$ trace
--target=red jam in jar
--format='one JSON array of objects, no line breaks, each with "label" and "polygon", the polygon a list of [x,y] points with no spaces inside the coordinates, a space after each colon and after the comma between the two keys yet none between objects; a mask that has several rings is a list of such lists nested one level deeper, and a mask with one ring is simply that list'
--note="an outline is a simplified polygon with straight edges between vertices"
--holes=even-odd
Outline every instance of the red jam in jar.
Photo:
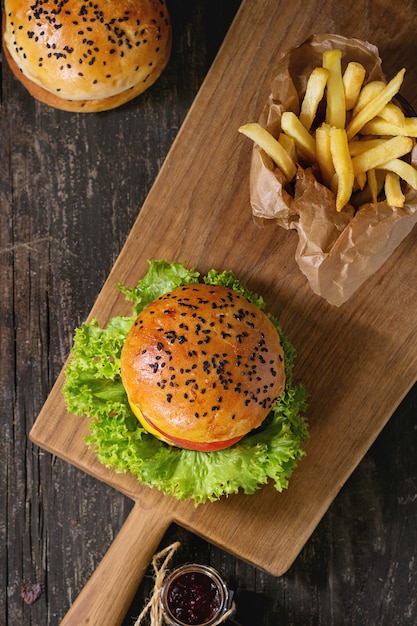
[{"label": "red jam in jar", "polygon": [[227,609],[229,596],[227,587],[217,572],[212,568],[202,565],[193,564],[180,567],[172,572],[164,584],[161,594],[161,602],[167,622],[174,626],[214,626]]}]

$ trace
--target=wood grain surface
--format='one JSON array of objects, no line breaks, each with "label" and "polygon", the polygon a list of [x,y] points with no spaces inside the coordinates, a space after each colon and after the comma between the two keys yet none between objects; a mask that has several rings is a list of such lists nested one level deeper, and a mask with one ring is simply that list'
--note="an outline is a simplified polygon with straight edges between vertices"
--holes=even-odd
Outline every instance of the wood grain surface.
[{"label": "wood grain surface", "polygon": [[[241,610],[241,623],[287,624],[411,624],[415,622],[413,559],[407,546],[415,540],[415,433],[412,424],[416,392],[409,395],[397,413],[399,426],[389,424],[289,571],[278,578],[248,565],[247,560],[277,575],[288,569],[329,505],[414,382],[416,371],[415,232],[409,237],[382,270],[343,309],[332,309],[311,293],[293,262],[295,236],[275,230],[260,231],[252,223],[249,212],[247,171],[250,147],[233,132],[243,122],[258,116],[267,95],[277,55],[314,32],[337,32],[371,40],[379,47],[387,73],[406,65],[407,77],[403,95],[413,102],[415,9],[412,2],[401,4],[401,15],[386,2],[359,3],[364,19],[333,2],[292,3],[247,1],[242,7],[170,151],[166,154],[238,5],[173,3],[178,33],[171,66],[154,89],[132,105],[106,115],[82,117],[51,110],[31,100],[4,69],[1,137],[7,137],[0,159],[5,178],[1,188],[2,283],[5,287],[2,309],[2,399],[15,415],[5,426],[4,498],[11,522],[5,527],[8,570],[4,575],[9,600],[4,602],[4,623],[59,623],[121,527],[131,504],[118,490],[137,501],[129,519],[150,521],[159,513],[160,534],[180,535],[188,551],[203,554],[224,570],[226,559],[236,587],[261,597],[263,609],[257,623]],[[92,310],[103,322],[126,306],[114,288],[117,280],[134,284],[145,268],[147,258],[183,259],[203,272],[211,266],[231,267],[255,290],[263,292],[299,350],[297,374],[309,386],[311,431],[307,458],[296,472],[288,493],[277,496],[269,487],[253,498],[234,498],[196,511],[173,502],[166,513],[166,500],[139,487],[134,480],[105,471],[81,444],[86,422],[63,415],[59,377],[31,433],[42,448],[33,447],[25,438],[66,358],[74,327]],[[31,607],[19,600],[22,580],[42,581],[45,594]],[[160,535],[137,547],[146,564]],[[117,489],[106,492],[106,486],[62,462],[63,458]],[[215,543],[215,547],[179,528],[192,529]],[[288,519],[295,523],[287,536],[281,532]],[[106,580],[117,590],[120,578]],[[59,455],[55,459],[41,450],[45,448]],[[121,614],[108,622],[120,623]],[[228,555],[231,550],[246,561]]]}]

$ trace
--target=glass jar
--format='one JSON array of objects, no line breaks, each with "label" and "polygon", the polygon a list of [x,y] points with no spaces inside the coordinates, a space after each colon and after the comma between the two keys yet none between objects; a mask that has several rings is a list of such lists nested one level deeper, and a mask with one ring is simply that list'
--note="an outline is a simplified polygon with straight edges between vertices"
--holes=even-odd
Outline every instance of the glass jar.
[{"label": "glass jar", "polygon": [[164,618],[170,626],[214,626],[219,623],[225,612],[230,608],[232,596],[226,584],[216,570],[209,566],[197,564],[188,564],[179,567],[170,573],[163,584],[160,597]]}]

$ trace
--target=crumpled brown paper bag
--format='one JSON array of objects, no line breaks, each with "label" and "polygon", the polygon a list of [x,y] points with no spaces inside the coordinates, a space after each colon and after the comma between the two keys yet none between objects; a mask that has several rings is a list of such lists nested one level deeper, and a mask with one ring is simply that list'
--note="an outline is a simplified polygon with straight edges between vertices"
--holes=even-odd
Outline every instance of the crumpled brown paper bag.
[{"label": "crumpled brown paper bag", "polygon": [[[407,186],[405,206],[400,209],[389,206],[386,201],[362,205],[356,210],[348,206],[341,213],[336,212],[334,195],[316,179],[312,168],[304,169],[299,166],[293,189],[284,188],[284,178],[272,160],[255,144],[253,148],[250,175],[250,201],[254,219],[259,225],[276,224],[286,229],[296,229],[298,233],[298,244],[295,257],[299,267],[306,276],[313,291],[333,305],[340,306],[373,274],[377,271],[400,243],[411,231],[417,220],[417,191]],[[271,87],[271,93],[259,122],[277,137],[279,131],[282,111],[289,110],[298,114],[307,79],[313,68],[322,64],[322,54],[325,49],[336,48],[342,50],[342,68],[350,61],[357,61],[363,64],[367,72],[365,81],[385,79],[377,49],[369,43],[336,35],[321,35],[312,37],[282,58]],[[412,152],[412,163],[417,164],[417,147]]]}]

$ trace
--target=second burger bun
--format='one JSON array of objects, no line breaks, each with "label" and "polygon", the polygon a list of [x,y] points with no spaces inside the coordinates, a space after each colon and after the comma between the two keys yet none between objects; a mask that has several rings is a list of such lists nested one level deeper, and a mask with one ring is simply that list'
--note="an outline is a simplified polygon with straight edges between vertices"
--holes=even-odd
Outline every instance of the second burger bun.
[{"label": "second burger bun", "polygon": [[285,387],[284,355],[280,337],[274,325],[265,313],[243,296],[226,287],[203,284],[194,284],[177,288],[152,302],[137,318],[128,335],[121,354],[121,371],[122,379],[132,410],[146,429],[157,437],[175,446],[202,451],[213,451],[228,447],[262,424]]},{"label": "second burger bun", "polygon": [[171,52],[172,36],[169,14],[164,0],[61,0],[57,3],[50,0],[6,0],[3,21],[3,36],[5,56],[14,74],[35,98],[55,108],[76,112],[98,112],[118,107],[139,95],[155,82],[167,64]]}]

